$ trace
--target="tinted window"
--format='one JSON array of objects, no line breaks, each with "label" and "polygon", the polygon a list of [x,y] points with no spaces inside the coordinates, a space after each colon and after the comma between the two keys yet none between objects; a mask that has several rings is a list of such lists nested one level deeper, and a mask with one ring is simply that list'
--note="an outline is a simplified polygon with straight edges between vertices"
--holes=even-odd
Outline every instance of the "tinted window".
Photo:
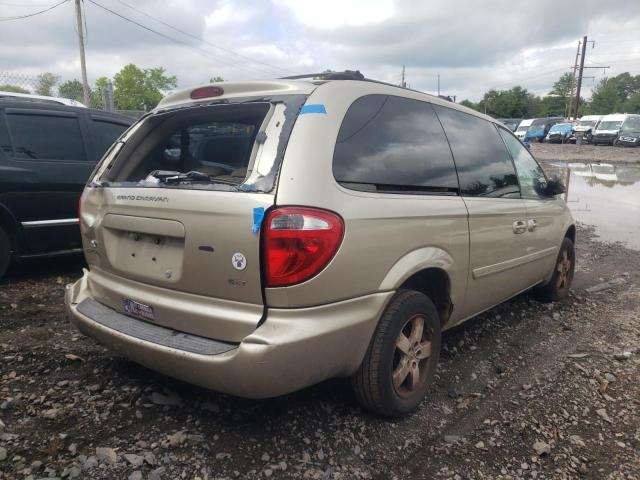
[{"label": "tinted window", "polygon": [[543,171],[526,147],[516,138],[508,132],[500,128],[499,130],[514,161],[520,185],[522,196],[530,198],[537,198],[543,196],[547,181]]},{"label": "tinted window", "polygon": [[480,118],[450,108],[434,106],[443,125],[452,150],[458,172],[462,194],[470,196],[511,197],[519,197],[518,183],[513,164],[502,140],[493,124]]},{"label": "tinted window", "polygon": [[333,158],[333,170],[336,180],[354,188],[366,188],[376,186],[376,190],[427,191],[455,191],[459,188],[450,150],[441,126],[430,103],[398,97],[379,95],[369,95],[356,100],[349,108],[340,129]]},{"label": "tinted window", "polygon": [[12,150],[7,129],[3,119],[0,110],[0,158],[2,158],[6,152],[11,154]]},{"label": "tinted window", "polygon": [[17,158],[34,159],[77,161],[86,160],[83,142],[77,118],[48,115],[8,114],[7,117],[14,144],[15,154]]},{"label": "tinted window", "polygon": [[115,123],[97,120],[92,120],[91,124],[92,126],[92,135],[96,157],[95,161],[99,160],[111,145],[128,127],[124,125]]}]

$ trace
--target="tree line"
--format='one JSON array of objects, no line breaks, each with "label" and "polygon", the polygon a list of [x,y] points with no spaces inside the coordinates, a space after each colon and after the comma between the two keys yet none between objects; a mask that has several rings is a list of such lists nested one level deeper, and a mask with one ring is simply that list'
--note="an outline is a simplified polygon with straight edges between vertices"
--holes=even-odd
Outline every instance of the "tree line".
[{"label": "tree line", "polygon": [[[165,68],[161,67],[143,69],[133,64],[128,64],[113,76],[113,97],[117,110],[151,110],[159,103],[166,91],[177,87],[177,77],[173,75],[167,75]],[[31,93],[48,96],[55,96],[57,86],[57,96],[83,102],[83,85],[79,80],[73,79],[60,83],[61,77],[49,72],[38,75],[33,91],[14,85],[0,85],[0,91],[10,91],[18,93]],[[105,95],[109,80],[107,77],[99,77],[90,88],[90,99],[92,107],[105,109],[107,105]],[[222,77],[211,77],[210,82],[222,81]]]},{"label": "tree line", "polygon": [[[536,96],[519,85],[507,90],[488,90],[479,102],[475,103],[464,99],[461,104],[497,118],[531,118],[551,116],[565,116],[574,90],[574,79],[570,73],[565,73],[555,83],[547,96]],[[122,110],[150,110],[159,103],[166,91],[177,87],[177,76],[167,75],[164,67],[144,69],[129,63],[113,76],[113,95],[116,108]],[[602,115],[615,112],[632,113],[640,113],[640,75],[634,76],[626,72],[614,77],[602,79],[595,87],[590,100],[581,99],[580,115],[595,114]],[[58,96],[83,102],[83,88],[80,80],[74,79],[60,83],[60,76],[46,72],[39,75],[33,92],[20,86],[10,85],[0,85],[0,91],[10,91],[52,96],[56,87]],[[99,77],[90,89],[91,106],[106,109],[105,91],[109,80],[105,77]],[[210,82],[224,81],[220,76],[209,78]]]},{"label": "tree line", "polygon": [[[476,103],[464,99],[461,104],[496,118],[532,118],[552,116],[564,116],[568,111],[574,89],[574,80],[572,74],[566,72],[554,83],[551,91],[545,96],[536,96],[520,86],[516,86],[508,90],[490,90],[484,94],[482,100]],[[590,101],[581,97],[579,115],[595,114],[600,115],[619,112],[624,113],[640,113],[640,75],[634,76],[626,72],[613,77],[603,79],[594,87]]]}]

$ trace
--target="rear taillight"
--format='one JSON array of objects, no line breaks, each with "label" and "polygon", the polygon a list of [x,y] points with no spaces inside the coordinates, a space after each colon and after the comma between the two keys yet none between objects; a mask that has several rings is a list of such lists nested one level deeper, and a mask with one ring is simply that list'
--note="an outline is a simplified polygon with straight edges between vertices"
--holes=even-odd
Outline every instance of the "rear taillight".
[{"label": "rear taillight", "polygon": [[224,91],[222,87],[214,86],[203,86],[205,87],[200,87],[193,90],[190,94],[190,99],[200,99],[220,96],[224,94]]},{"label": "rear taillight", "polygon": [[288,286],[306,281],[320,272],[331,260],[340,246],[344,232],[344,224],[341,218],[336,214],[328,211],[311,208],[295,207],[277,208],[268,213],[264,225],[262,245],[266,287],[279,287]]}]

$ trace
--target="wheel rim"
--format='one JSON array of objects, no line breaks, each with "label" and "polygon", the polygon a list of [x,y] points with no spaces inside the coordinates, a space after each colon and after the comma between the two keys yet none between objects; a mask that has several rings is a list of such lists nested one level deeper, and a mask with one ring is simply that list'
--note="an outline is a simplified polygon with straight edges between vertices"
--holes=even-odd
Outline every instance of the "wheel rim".
[{"label": "wheel rim", "polygon": [[556,269],[558,273],[556,283],[558,290],[562,290],[568,287],[570,280],[572,263],[570,259],[566,248],[559,257]]},{"label": "wheel rim", "polygon": [[432,337],[430,329],[426,327],[425,316],[418,314],[409,319],[400,331],[395,343],[392,379],[394,390],[400,397],[406,397],[421,389],[426,379],[432,348]]}]

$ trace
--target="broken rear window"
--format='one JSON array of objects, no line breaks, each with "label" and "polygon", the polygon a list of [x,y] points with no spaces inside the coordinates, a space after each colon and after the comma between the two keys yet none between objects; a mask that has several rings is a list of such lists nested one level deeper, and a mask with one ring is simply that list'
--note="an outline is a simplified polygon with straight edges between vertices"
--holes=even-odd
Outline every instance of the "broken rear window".
[{"label": "broken rear window", "polygon": [[190,188],[211,184],[238,185],[244,182],[251,172],[257,146],[256,139],[272,106],[266,101],[246,104],[212,106],[198,109],[187,109],[164,113],[149,117],[127,143],[101,181],[114,185],[150,187],[157,186],[168,186]]}]

